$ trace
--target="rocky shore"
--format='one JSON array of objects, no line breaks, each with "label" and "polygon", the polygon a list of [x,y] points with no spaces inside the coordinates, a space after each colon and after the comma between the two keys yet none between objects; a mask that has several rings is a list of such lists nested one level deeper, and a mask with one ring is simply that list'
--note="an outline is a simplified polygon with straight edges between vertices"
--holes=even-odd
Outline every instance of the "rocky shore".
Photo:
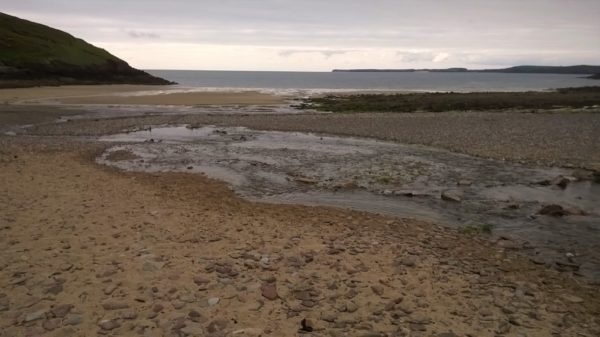
[{"label": "rocky shore", "polygon": [[172,336],[519,336],[594,336],[600,334],[598,286],[539,265],[514,253],[510,247],[428,223],[325,208],[258,204],[239,199],[222,183],[191,174],[143,174],[119,172],[93,164],[93,159],[102,149],[101,145],[59,137],[21,137],[0,137],[2,225],[0,268],[0,311],[1,336],[74,336],[109,335]]}]

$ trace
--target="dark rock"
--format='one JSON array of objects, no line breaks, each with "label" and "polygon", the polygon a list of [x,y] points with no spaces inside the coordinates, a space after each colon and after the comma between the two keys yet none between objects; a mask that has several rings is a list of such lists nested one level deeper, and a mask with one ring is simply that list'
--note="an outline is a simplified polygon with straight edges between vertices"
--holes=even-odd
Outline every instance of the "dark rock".
[{"label": "dark rock", "polygon": [[222,331],[227,327],[228,323],[228,321],[223,319],[216,319],[218,320],[214,320],[209,323],[206,329],[209,333],[214,333]]},{"label": "dark rock", "polygon": [[300,331],[307,332],[311,332],[314,330],[314,326],[313,322],[309,319],[304,318],[300,323],[301,326]]}]

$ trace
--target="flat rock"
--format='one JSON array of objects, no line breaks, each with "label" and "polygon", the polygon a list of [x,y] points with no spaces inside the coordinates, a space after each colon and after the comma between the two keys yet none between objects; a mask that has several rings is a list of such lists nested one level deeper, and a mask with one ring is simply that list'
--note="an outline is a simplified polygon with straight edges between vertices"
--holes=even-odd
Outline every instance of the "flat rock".
[{"label": "flat rock", "polygon": [[106,310],[117,310],[122,309],[129,308],[129,304],[125,302],[113,301],[107,301],[102,304],[102,307]]},{"label": "flat rock", "polygon": [[276,284],[274,283],[266,283],[261,286],[261,292],[262,296],[270,300],[274,300],[278,298],[279,296],[277,292]]}]

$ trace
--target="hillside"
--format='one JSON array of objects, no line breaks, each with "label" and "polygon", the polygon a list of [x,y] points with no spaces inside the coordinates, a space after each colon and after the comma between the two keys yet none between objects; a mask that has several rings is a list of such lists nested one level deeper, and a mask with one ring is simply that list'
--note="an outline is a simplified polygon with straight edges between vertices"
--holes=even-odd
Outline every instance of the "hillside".
[{"label": "hillside", "polygon": [[0,87],[71,84],[171,84],[171,82],[151,75],[145,72],[131,67],[124,61],[116,57],[105,50],[94,46],[65,32],[2,13],[0,13]]}]

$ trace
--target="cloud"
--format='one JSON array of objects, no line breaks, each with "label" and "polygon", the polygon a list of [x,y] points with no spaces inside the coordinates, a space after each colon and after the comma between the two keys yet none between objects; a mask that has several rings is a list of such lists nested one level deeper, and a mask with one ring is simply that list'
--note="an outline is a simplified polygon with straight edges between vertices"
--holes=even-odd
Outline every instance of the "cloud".
[{"label": "cloud", "polygon": [[450,57],[450,54],[441,52],[443,53],[438,53],[432,60],[432,62],[437,63],[442,62]]},{"label": "cloud", "polygon": [[137,39],[157,39],[161,37],[158,34],[150,32],[139,31],[133,30],[129,30],[127,33],[129,37],[131,37]]},{"label": "cloud", "polygon": [[283,50],[279,52],[280,57],[281,56],[286,57],[292,56],[298,54],[317,53],[322,54],[325,58],[329,58],[336,55],[343,55],[352,52],[352,50],[331,50],[309,49],[286,49],[288,50]]}]

